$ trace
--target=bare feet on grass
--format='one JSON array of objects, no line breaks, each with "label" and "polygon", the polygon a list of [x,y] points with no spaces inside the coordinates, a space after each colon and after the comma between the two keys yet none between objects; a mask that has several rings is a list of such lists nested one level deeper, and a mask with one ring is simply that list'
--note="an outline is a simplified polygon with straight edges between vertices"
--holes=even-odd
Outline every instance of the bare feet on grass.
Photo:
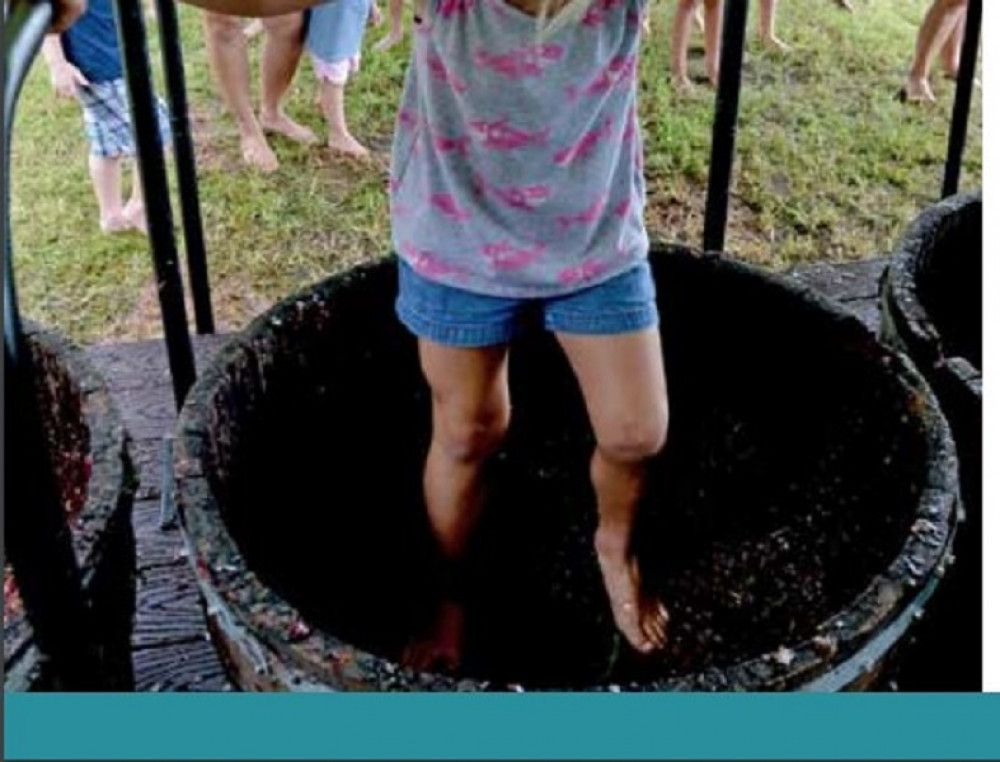
[{"label": "bare feet on grass", "polygon": [[279,167],[278,159],[268,144],[262,132],[258,134],[243,134],[240,141],[243,160],[246,164],[263,172],[269,173],[276,171]]},{"label": "bare feet on grass", "polygon": [[368,149],[359,142],[349,133],[331,133],[328,137],[328,146],[331,151],[356,159],[367,159],[370,155]]},{"label": "bare feet on grass", "polygon": [[308,145],[317,142],[317,138],[315,134],[310,128],[295,121],[282,111],[272,114],[262,114],[260,120],[261,127],[265,133],[272,133],[281,135],[292,141]]}]

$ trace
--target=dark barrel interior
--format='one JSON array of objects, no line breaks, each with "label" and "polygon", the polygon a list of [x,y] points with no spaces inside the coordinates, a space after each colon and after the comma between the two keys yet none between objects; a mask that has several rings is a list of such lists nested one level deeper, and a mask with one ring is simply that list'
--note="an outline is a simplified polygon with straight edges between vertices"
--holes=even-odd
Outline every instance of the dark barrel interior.
[{"label": "dark barrel interior", "polygon": [[[930,206],[914,219],[894,250],[882,289],[882,337],[912,357],[930,384],[953,433],[959,459],[962,501],[966,520],[959,528],[955,542],[956,570],[947,578],[922,624],[914,630],[917,645],[908,649],[909,656],[903,663],[900,687],[936,691],[952,690],[979,691],[982,685],[982,294],[982,199],[978,193],[952,196]],[[939,658],[941,653],[949,654],[947,661]]]},{"label": "dark barrel interior", "polygon": [[[94,631],[90,635],[98,649],[105,689],[130,690],[133,684],[130,642],[134,609],[135,552],[131,513],[135,485],[128,452],[127,437],[107,389],[82,352],[55,333],[27,323],[25,333],[35,372],[34,378],[41,419],[84,588],[84,595],[91,612]],[[4,567],[4,657],[6,690],[44,690],[52,688],[52,678],[45,669],[46,662],[35,646],[11,568]]]},{"label": "dark barrel interior", "polygon": [[961,212],[953,215],[934,230],[917,253],[913,262],[917,297],[925,308],[929,319],[940,335],[943,356],[964,358],[976,369],[982,369],[982,203],[973,203],[963,207]]},{"label": "dark barrel interior", "polygon": [[[739,266],[672,249],[653,252],[671,415],[668,446],[653,463],[637,531],[637,552],[649,586],[669,604],[673,636],[665,654],[640,660],[616,637],[591,542],[597,516],[587,471],[593,440],[575,379],[552,337],[534,329],[513,346],[510,370],[513,418],[508,440],[488,469],[489,500],[471,554],[467,676],[533,688],[576,688],[608,684],[653,688],[810,641],[899,558],[929,484],[947,485],[947,479],[929,472],[933,402],[903,376],[902,364],[858,323],[808,294]],[[394,660],[427,615],[431,543],[421,499],[421,471],[430,431],[428,392],[420,374],[415,342],[394,317],[395,269],[390,261],[348,273],[273,311],[254,326],[195,394],[208,406],[205,471],[220,514],[250,571],[299,611],[310,625],[366,650]],[[266,600],[240,600],[237,608],[266,617]],[[875,618],[891,614],[895,598]]]}]

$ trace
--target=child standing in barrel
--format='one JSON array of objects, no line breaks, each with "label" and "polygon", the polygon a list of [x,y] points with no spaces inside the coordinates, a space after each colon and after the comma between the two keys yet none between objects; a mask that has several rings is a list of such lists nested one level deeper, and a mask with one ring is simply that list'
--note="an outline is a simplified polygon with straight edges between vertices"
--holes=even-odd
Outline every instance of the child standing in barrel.
[{"label": "child standing in barrel", "polygon": [[[468,544],[484,501],[484,465],[504,439],[511,413],[507,372],[509,347],[526,313],[541,314],[545,329],[555,333],[580,384],[597,442],[590,467],[599,515],[594,546],[616,625],[634,648],[645,654],[666,645],[667,608],[644,587],[631,538],[649,461],[665,444],[668,422],[667,394],[644,217],[645,192],[641,135],[637,113],[637,71],[645,0],[426,0],[417,27],[394,140],[390,182],[393,243],[400,256],[397,315],[418,338],[421,366],[432,393],[433,433],[423,478],[426,505],[444,569],[433,627],[410,645],[403,661],[418,669],[456,669],[461,662],[464,627],[463,570]],[[299,0],[191,0],[238,14],[289,12]]]},{"label": "child standing in barrel", "polygon": [[[88,167],[99,210],[99,222],[102,232],[111,233],[132,229],[146,231],[146,216],[137,164],[131,159],[135,155],[130,112],[113,8],[110,0],[89,0],[86,11],[74,24],[60,34],[48,34],[43,44],[43,56],[48,66],[53,86],[58,95],[77,99],[82,107],[85,129],[90,148]],[[160,139],[163,146],[170,145],[170,128],[165,105],[157,97],[156,104]],[[123,204],[121,184],[122,164],[127,160],[133,164],[131,197]]]}]

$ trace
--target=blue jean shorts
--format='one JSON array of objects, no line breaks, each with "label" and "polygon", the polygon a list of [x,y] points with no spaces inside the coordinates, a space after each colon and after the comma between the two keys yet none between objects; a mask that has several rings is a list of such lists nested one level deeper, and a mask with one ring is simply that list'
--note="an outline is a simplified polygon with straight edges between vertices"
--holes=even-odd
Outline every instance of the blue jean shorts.
[{"label": "blue jean shorts", "polygon": [[605,335],[629,333],[643,330],[659,324],[655,287],[647,261],[602,283],[559,297],[521,299],[490,296],[451,287],[428,280],[417,273],[403,260],[399,258],[399,289],[396,305],[397,315],[406,327],[417,336],[447,346],[472,348],[506,344],[522,331],[540,323],[547,330],[560,333],[588,335]]}]

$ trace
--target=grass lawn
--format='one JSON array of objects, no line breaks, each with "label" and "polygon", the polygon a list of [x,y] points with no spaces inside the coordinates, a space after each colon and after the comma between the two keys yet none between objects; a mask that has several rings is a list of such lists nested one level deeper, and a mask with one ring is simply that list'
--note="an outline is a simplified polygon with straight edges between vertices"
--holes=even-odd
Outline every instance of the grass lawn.
[{"label": "grass lawn", "polygon": [[[845,13],[831,0],[786,0],[779,6],[778,33],[793,49],[784,55],[762,49],[753,33],[758,7],[751,7],[727,248],[736,257],[780,270],[796,262],[864,258],[886,252],[916,212],[937,197],[945,158],[953,85],[935,74],[936,104],[908,105],[895,101],[927,0],[858,0],[856,14]],[[224,112],[211,84],[198,11],[181,7],[182,30],[216,318],[220,330],[235,330],[276,300],[332,272],[385,252],[389,243],[385,180],[394,112],[406,65],[406,45],[384,54],[366,51],[361,74],[348,88],[349,119],[358,137],[376,150],[376,161],[366,167],[332,158],[322,149],[276,142],[282,168],[274,175],[261,175],[241,167],[234,123]],[[83,343],[160,336],[158,305],[146,241],[140,235],[102,236],[86,172],[86,147],[77,105],[53,98],[44,64],[38,61],[22,94],[14,137],[12,213],[17,278],[23,312]],[[646,141],[650,228],[659,236],[696,244],[700,241],[715,95],[703,84],[691,96],[677,96],[668,83],[669,27],[676,0],[654,0],[653,34],[646,47],[642,70],[642,115]],[[968,190],[981,184],[981,90],[975,89],[962,184]],[[289,112],[322,132],[310,66],[304,64],[290,96]],[[697,33],[691,59],[694,76],[704,71]],[[155,26],[150,27],[155,65],[159,64]],[[369,46],[382,33],[369,34]]]}]

